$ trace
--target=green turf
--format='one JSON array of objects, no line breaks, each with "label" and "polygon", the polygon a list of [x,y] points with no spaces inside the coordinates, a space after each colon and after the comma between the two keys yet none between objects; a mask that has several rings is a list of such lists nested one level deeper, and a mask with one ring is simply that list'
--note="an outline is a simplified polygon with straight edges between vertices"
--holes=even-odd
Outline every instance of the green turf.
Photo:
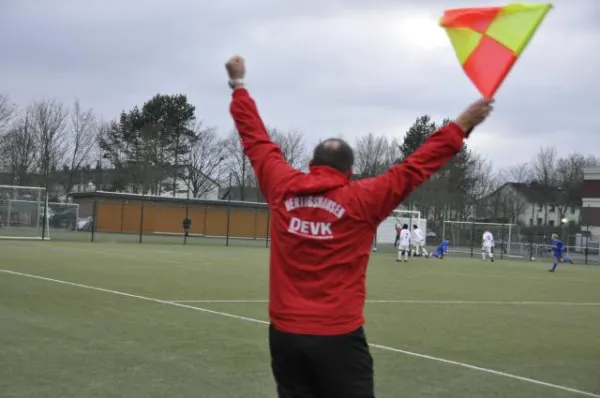
[{"label": "green turf", "polygon": [[[0,397],[276,397],[268,361],[267,326],[255,322],[117,294],[0,272]],[[554,276],[545,271],[549,264],[500,260],[492,264],[470,259],[448,257],[442,260],[415,259],[406,264],[394,262],[392,253],[375,253],[368,272],[368,300],[409,300],[426,302],[368,302],[366,332],[371,343],[494,370],[588,392],[600,397],[600,266],[562,266]],[[268,250],[260,247],[236,247],[116,244],[106,243],[0,241],[0,269],[23,273],[163,300],[262,300],[266,299]],[[379,348],[372,348],[376,370],[377,397],[503,397],[520,398],[575,397],[584,395],[437,361]],[[268,320],[265,302],[186,303],[185,305],[261,320]],[[558,305],[536,304],[530,302],[562,302]],[[597,305],[579,306],[564,303],[593,303]],[[497,302],[522,302],[518,304],[502,304]]]}]

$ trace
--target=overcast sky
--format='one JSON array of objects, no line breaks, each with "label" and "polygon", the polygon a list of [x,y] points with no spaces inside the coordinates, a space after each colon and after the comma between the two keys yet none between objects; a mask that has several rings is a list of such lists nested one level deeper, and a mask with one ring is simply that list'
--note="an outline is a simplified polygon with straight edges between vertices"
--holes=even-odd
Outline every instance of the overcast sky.
[{"label": "overcast sky", "polygon": [[[248,65],[247,83],[267,124],[279,128],[301,129],[311,147],[318,139],[341,134],[353,143],[354,137],[369,132],[400,138],[416,117],[426,113],[439,120],[454,116],[479,95],[460,69],[446,34],[436,23],[445,8],[504,4],[481,0],[369,0],[0,0],[0,90],[22,105],[34,99],[55,98],[70,104],[76,98],[107,120],[116,117],[120,111],[140,104],[157,93],[186,93],[197,109],[197,115],[224,135],[233,129],[228,109],[230,96],[223,65],[228,56],[236,52],[246,57]],[[555,0],[555,6],[498,93],[496,112],[473,136],[469,144],[500,167],[529,160],[541,145],[556,145],[562,155],[575,151],[600,154],[600,119],[593,114],[600,108],[600,0]]]}]

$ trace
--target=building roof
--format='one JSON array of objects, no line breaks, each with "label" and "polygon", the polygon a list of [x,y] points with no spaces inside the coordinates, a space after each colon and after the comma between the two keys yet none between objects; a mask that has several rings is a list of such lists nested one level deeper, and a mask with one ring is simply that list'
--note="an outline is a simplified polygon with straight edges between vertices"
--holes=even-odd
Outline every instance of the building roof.
[{"label": "building roof", "polygon": [[74,201],[82,199],[110,199],[124,201],[133,201],[156,202],[177,204],[181,205],[188,204],[211,206],[223,206],[241,208],[267,208],[267,204],[259,202],[238,201],[234,200],[215,200],[191,198],[189,199],[185,198],[169,197],[127,193],[123,193],[100,191],[95,191],[93,192],[77,192],[69,193],[68,196],[72,197]]},{"label": "building roof", "polygon": [[556,201],[559,195],[563,190],[557,187],[549,187],[535,182],[529,183],[525,183],[507,182],[490,195],[496,194],[507,187],[509,187],[532,203],[546,203]]}]

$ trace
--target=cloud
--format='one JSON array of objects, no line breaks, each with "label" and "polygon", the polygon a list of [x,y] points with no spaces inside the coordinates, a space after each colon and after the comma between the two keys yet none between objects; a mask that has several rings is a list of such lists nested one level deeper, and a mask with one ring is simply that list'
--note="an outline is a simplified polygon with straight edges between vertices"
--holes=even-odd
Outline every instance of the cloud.
[{"label": "cloud", "polygon": [[[400,138],[415,118],[427,112],[439,120],[456,115],[478,95],[458,65],[445,33],[435,22],[448,5],[446,1],[336,0],[274,0],[201,2],[190,0],[131,0],[124,2],[113,0],[55,0],[49,1],[7,0],[0,16],[0,60],[3,66],[0,87],[21,104],[36,98],[57,98],[70,104],[76,97],[106,118],[116,117],[120,111],[142,103],[156,93],[186,93],[202,119],[226,134],[233,127],[228,112],[229,94],[222,64],[231,53],[243,53],[249,64],[248,84],[266,122],[279,128],[295,128],[305,132],[308,144],[329,136],[343,134],[347,139],[369,132]],[[560,153],[579,151],[587,153],[600,145],[600,124],[594,114],[600,99],[600,56],[594,49],[600,40],[600,1],[578,0],[576,8],[569,0],[556,0],[555,7],[497,95],[497,108],[492,118],[471,138],[471,146],[499,166],[526,161],[543,145],[556,145]],[[474,1],[455,0],[452,7],[472,6]],[[486,0],[476,5],[496,5]]]}]

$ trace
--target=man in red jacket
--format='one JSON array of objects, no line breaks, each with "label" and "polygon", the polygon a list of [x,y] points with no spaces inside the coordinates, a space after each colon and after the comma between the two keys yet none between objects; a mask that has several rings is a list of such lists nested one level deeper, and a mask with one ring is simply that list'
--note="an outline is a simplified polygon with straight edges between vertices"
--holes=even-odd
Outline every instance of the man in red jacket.
[{"label": "man in red jacket", "polygon": [[287,163],[280,149],[271,139],[261,119],[255,103],[244,86],[245,67],[243,58],[235,55],[226,64],[230,86],[233,90],[230,111],[241,139],[245,155],[249,158],[256,175],[258,183],[271,211],[270,284],[269,310],[270,322],[269,339],[273,373],[279,397],[374,398],[373,365],[364,331],[365,275],[372,244],[378,225],[417,187],[454,157],[463,146],[463,139],[490,114],[492,101],[483,99],[474,103],[453,122],[432,134],[418,150],[380,176],[356,181],[350,181],[354,159],[352,148],[342,139],[326,139],[315,148],[308,173],[296,170]]}]

